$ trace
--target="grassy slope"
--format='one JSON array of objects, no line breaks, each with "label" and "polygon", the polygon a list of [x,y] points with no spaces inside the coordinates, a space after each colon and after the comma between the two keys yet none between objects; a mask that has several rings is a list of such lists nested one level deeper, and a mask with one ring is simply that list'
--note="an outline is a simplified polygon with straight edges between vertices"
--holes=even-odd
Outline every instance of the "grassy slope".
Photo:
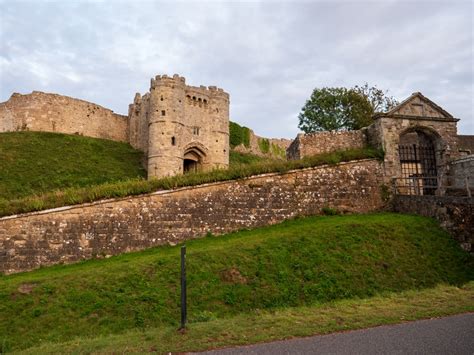
[{"label": "grassy slope", "polygon": [[[146,173],[140,163],[143,153],[132,148],[128,144],[107,140],[71,135],[43,132],[10,132],[0,134],[0,199],[9,200],[70,187],[86,187],[116,181],[145,177]],[[230,166],[245,165],[267,161],[260,157],[249,154],[236,153],[232,151],[230,155]]]},{"label": "grassy slope", "polygon": [[[259,309],[270,310],[306,305],[323,304],[336,300],[364,298],[383,293],[432,287],[440,283],[460,285],[473,279],[473,261],[434,221],[421,217],[392,214],[354,216],[315,217],[290,221],[274,226],[236,233],[217,238],[212,237],[188,242],[189,316],[191,323],[216,319],[225,319]],[[29,273],[0,277],[0,340],[13,349],[27,347],[50,341],[64,341],[79,336],[98,336],[151,327],[177,326],[179,318],[179,247],[163,247],[102,260],[94,260],[75,265],[47,268]]]},{"label": "grassy slope", "polygon": [[134,329],[119,335],[112,335],[77,338],[71,341],[58,343],[44,343],[21,352],[26,354],[93,353],[181,353],[191,351],[197,351],[284,339],[351,330],[428,318],[438,317],[474,311],[474,280],[460,287],[441,285],[428,289],[403,291],[396,293],[387,293],[382,296],[375,296],[370,298],[341,300],[329,303],[267,311],[258,310],[228,318],[210,320],[189,324],[185,333],[178,331],[176,327],[166,326],[143,329]]},{"label": "grassy slope", "polygon": [[0,134],[0,197],[7,200],[69,187],[82,187],[100,184],[113,181],[145,176],[145,171],[141,168],[140,161],[142,157],[142,153],[132,148],[128,144],[107,140],[71,135],[42,132],[12,132]]}]

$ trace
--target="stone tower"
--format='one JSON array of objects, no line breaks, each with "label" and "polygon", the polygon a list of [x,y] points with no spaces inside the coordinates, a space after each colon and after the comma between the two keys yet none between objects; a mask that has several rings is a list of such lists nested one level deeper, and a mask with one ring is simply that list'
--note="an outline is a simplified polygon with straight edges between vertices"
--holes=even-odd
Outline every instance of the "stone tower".
[{"label": "stone tower", "polygon": [[162,74],[151,79],[150,91],[144,95],[136,94],[134,103],[129,106],[129,137],[131,145],[138,149],[145,151],[147,158],[148,178],[168,176],[190,171],[208,170],[227,167],[229,163],[229,95],[219,88],[202,86],[198,87],[186,86],[185,78],[175,74],[172,78]]}]

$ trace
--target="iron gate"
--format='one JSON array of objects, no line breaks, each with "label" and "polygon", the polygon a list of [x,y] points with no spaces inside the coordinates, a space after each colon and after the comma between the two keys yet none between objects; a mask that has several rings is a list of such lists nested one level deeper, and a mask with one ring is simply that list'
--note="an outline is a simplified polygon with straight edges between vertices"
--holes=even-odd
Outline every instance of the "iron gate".
[{"label": "iron gate", "polygon": [[413,144],[411,145],[399,145],[399,153],[401,169],[401,177],[397,182],[397,192],[402,194],[417,195],[433,195],[438,187],[437,171],[436,164],[436,159],[434,146],[430,145],[421,145]]}]

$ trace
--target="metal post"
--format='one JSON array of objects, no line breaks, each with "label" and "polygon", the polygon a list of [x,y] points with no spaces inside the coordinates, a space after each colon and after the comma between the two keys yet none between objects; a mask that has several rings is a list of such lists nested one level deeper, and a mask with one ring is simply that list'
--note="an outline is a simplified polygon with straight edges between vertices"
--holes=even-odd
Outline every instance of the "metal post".
[{"label": "metal post", "polygon": [[180,330],[184,330],[186,326],[187,316],[187,309],[186,276],[186,247],[184,244],[181,248],[181,325]]}]

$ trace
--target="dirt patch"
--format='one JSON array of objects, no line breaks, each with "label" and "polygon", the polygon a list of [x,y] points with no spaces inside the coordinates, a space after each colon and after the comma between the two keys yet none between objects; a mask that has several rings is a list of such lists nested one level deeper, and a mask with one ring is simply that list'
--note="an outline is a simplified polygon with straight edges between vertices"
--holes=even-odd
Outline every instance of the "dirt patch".
[{"label": "dirt patch", "polygon": [[31,283],[27,283],[20,285],[17,289],[19,293],[24,294],[30,294],[37,286],[37,284]]},{"label": "dirt patch", "polygon": [[221,273],[221,281],[237,284],[247,284],[247,280],[240,272],[237,268],[231,268]]}]

